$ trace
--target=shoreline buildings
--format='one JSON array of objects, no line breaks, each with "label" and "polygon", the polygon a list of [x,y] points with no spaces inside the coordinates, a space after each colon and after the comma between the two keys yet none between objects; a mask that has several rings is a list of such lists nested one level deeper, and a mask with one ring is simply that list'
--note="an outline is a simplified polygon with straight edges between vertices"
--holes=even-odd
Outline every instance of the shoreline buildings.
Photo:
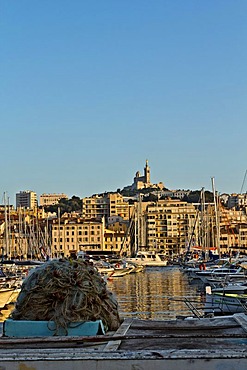
[{"label": "shoreline buildings", "polygon": [[[191,191],[179,190],[174,191],[166,189],[162,183],[152,184],[150,168],[146,160],[143,176],[137,171],[132,184],[124,187],[122,191],[97,194],[81,199],[81,210],[74,212],[60,214],[59,200],[69,201],[67,194],[41,194],[40,203],[38,207],[36,193],[32,191],[22,191],[16,194],[16,210],[13,206],[3,205],[0,209],[0,246],[3,256],[10,258],[32,257],[41,258],[48,255],[52,257],[66,257],[83,250],[90,253],[104,254],[132,255],[138,250],[148,250],[161,251],[166,254],[168,258],[184,253],[187,249],[191,251],[200,247],[206,250],[210,249],[220,249],[221,253],[230,253],[241,252],[247,254],[247,220],[246,215],[247,203],[245,194],[224,195],[218,198],[217,208],[213,203],[193,203],[187,200]],[[57,205],[57,214],[48,212],[49,206]],[[216,236],[217,226],[220,232],[218,246]]]}]

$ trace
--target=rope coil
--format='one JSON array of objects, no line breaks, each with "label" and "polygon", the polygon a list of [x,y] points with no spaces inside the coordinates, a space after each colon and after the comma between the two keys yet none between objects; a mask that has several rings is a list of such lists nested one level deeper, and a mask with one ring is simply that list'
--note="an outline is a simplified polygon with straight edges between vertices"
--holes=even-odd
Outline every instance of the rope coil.
[{"label": "rope coil", "polygon": [[106,283],[102,278],[100,274],[91,264],[86,261],[60,259],[49,261],[31,271],[30,275],[23,282],[21,291],[17,299],[16,305],[10,317],[15,320],[48,321],[54,321],[56,328],[54,335],[57,335],[59,330],[64,329],[66,333],[70,323],[85,321],[89,321],[102,320],[105,330],[116,330],[120,325],[120,320],[118,312],[118,304],[112,293],[106,287]]}]

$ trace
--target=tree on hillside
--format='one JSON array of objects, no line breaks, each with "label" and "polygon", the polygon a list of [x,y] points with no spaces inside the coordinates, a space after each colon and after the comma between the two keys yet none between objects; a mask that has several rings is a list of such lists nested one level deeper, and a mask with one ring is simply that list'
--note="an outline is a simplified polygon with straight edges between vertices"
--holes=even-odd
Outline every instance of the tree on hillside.
[{"label": "tree on hillside", "polygon": [[143,197],[143,202],[151,202],[149,201],[153,202],[158,201],[158,196],[152,193],[149,194]]},{"label": "tree on hillside", "polygon": [[48,212],[56,212],[58,215],[58,208],[60,208],[60,214],[75,212],[81,212],[82,208],[82,202],[80,198],[76,196],[72,196],[72,198],[71,199],[61,198],[58,204],[45,207],[45,210]]},{"label": "tree on hillside", "polygon": [[[189,203],[200,203],[201,201],[201,191],[199,190],[195,190],[197,191],[192,191],[188,194],[190,195],[183,196],[185,197],[181,200],[185,201]],[[212,203],[214,200],[213,193],[209,191],[205,191],[205,202],[208,203]]]}]

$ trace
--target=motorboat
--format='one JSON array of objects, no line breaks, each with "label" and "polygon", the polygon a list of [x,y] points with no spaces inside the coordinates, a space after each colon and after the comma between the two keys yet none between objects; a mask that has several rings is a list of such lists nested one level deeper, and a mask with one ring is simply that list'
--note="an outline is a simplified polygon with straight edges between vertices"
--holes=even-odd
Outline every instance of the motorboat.
[{"label": "motorboat", "polygon": [[156,267],[160,267],[167,266],[168,261],[167,260],[166,255],[163,254],[158,252],[152,251],[139,251],[135,256],[135,257],[126,258],[126,261],[134,264],[139,265],[150,267],[154,266]]},{"label": "motorboat", "polygon": [[223,314],[247,313],[247,294],[226,293],[224,292],[210,292],[206,293],[205,306],[205,314],[211,313],[225,315]]},{"label": "motorboat", "polygon": [[227,284],[222,286],[212,287],[212,293],[216,293],[231,294],[246,294],[247,296],[247,283],[245,282],[243,283],[239,282],[237,283],[231,282]]},{"label": "motorboat", "polygon": [[241,267],[223,268],[200,271],[196,272],[197,277],[199,278],[205,283],[209,282],[209,279],[222,279],[222,281],[234,279],[242,280],[246,280],[246,269],[240,266]]}]

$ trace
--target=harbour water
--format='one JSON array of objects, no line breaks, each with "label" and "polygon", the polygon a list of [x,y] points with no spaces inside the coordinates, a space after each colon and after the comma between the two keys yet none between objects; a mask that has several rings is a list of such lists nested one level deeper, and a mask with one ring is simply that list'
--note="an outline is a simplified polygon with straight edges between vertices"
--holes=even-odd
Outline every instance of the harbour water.
[{"label": "harbour water", "polygon": [[126,275],[120,278],[116,278],[108,282],[109,289],[115,294],[119,305],[119,312],[121,317],[133,317],[141,319],[174,319],[178,316],[184,316],[191,315],[191,311],[185,303],[186,298],[197,307],[200,307],[201,295],[197,285],[191,285],[186,274],[178,266],[170,266],[172,267],[147,268],[144,272]]},{"label": "harbour water", "polygon": [[[111,290],[116,297],[119,307],[119,313],[122,318],[131,317],[142,319],[151,319],[155,320],[164,319],[174,319],[178,316],[184,316],[191,315],[191,311],[184,302],[187,299],[198,307],[201,301],[201,294],[197,285],[191,285],[186,274],[177,266],[157,267],[148,268],[143,272],[136,273],[113,279],[108,281],[108,289]],[[2,310],[0,314],[0,321],[4,321],[7,318],[15,306],[11,305]]]}]

